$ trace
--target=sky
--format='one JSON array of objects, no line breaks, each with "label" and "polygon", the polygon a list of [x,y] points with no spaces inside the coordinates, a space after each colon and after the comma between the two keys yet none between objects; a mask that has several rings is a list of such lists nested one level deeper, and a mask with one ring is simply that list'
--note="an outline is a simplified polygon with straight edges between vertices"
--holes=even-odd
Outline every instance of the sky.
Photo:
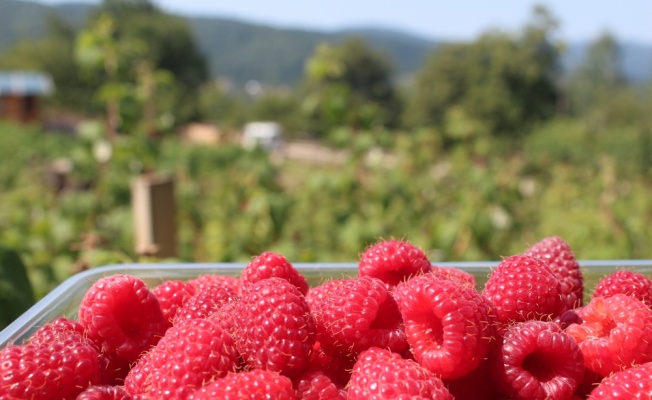
[{"label": "sky", "polygon": [[[393,29],[430,39],[457,40],[471,40],[489,29],[516,30],[526,24],[535,4],[545,5],[560,22],[559,36],[566,41],[591,41],[607,30],[619,39],[652,45],[652,0],[623,0],[618,2],[611,0],[550,0],[546,1],[514,0],[459,0],[446,2],[435,0],[331,0],[317,2],[306,0],[154,0],[153,2],[166,11],[187,16],[226,17],[280,27],[328,31],[356,27],[372,27]],[[47,4],[67,3],[72,0],[38,0]],[[97,3],[99,0],[73,0],[73,2]]]}]

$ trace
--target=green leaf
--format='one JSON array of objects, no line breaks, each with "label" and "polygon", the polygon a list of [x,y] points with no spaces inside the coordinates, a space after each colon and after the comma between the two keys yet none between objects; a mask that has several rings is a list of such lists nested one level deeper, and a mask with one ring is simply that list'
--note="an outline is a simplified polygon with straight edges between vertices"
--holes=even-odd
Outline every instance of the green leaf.
[{"label": "green leaf", "polygon": [[34,303],[34,294],[28,277],[26,268],[18,254],[15,250],[0,247],[0,324],[3,328],[29,309]]}]

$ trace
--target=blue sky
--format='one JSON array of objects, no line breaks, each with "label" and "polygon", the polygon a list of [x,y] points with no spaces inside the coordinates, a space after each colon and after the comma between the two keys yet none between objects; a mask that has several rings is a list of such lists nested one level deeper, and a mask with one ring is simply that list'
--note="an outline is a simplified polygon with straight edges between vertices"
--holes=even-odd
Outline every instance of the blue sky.
[{"label": "blue sky", "polygon": [[[400,30],[433,39],[468,40],[491,28],[510,30],[518,29],[527,21],[533,6],[539,4],[546,6],[560,22],[560,36],[567,41],[579,41],[592,40],[607,29],[620,39],[652,45],[652,0],[623,0],[619,2],[603,0],[551,0],[545,1],[511,0],[476,1],[462,0],[444,2],[435,0],[331,0],[315,2],[304,0],[155,0],[154,3],[167,11],[190,16],[216,16],[229,17],[281,27],[303,28],[329,31],[349,27],[381,27]],[[49,4],[71,2],[58,0],[39,0]],[[83,0],[88,3],[97,3],[97,0]]]}]

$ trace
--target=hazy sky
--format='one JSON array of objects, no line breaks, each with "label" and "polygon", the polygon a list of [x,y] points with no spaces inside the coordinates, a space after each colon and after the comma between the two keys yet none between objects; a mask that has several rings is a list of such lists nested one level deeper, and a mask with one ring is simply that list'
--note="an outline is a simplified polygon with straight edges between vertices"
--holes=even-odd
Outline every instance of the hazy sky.
[{"label": "hazy sky", "polygon": [[[324,0],[320,1],[300,0],[154,0],[155,4],[170,12],[193,16],[212,16],[233,17],[241,20],[268,24],[280,27],[289,27],[322,30],[333,30],[350,27],[382,27],[401,30],[429,38],[448,39],[471,39],[490,28],[513,30],[522,26],[527,21],[533,6],[539,4],[546,6],[561,23],[560,35],[563,39],[573,41],[592,40],[607,29],[619,38],[652,45],[652,0],[623,0],[618,2],[614,0],[555,0],[541,1],[519,0],[460,0],[447,2],[434,0]],[[59,0],[39,0],[48,4],[72,2]],[[96,3],[100,0],[81,0],[88,3]]]}]

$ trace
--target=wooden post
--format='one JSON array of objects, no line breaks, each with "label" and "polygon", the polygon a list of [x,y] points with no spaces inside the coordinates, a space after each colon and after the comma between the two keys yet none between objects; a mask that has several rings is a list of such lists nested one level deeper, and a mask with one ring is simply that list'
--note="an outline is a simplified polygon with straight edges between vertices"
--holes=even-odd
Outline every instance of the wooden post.
[{"label": "wooden post", "polygon": [[161,258],[173,258],[177,256],[177,234],[176,205],[174,193],[174,182],[170,177],[153,174],[140,175],[132,181],[132,206],[135,234],[135,250],[139,255],[154,256]]}]

